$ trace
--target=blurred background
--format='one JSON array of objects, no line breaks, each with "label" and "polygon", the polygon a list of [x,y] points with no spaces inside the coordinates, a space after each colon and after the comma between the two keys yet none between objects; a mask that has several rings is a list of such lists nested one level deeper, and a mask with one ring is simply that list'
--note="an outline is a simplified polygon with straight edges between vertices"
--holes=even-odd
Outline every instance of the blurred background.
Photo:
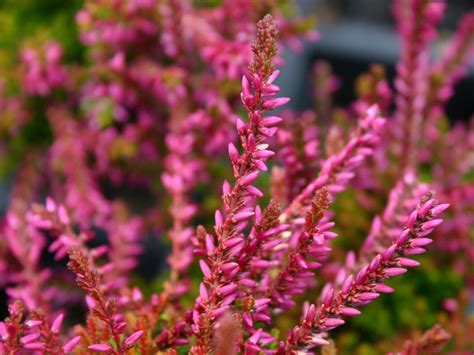
[{"label": "blurred background", "polygon": [[[307,43],[302,53],[287,52],[286,61],[291,71],[284,71],[282,85],[285,95],[292,97],[291,106],[300,110],[309,108],[312,104],[312,78],[311,71],[316,60],[327,60],[331,65],[335,73],[341,81],[340,86],[335,95],[335,105],[346,106],[355,99],[354,83],[358,76],[367,71],[371,64],[377,63],[382,64],[386,67],[389,79],[393,79],[395,72],[395,65],[399,57],[400,49],[399,41],[394,25],[390,0],[337,0],[333,1],[315,0],[298,0],[297,3],[302,13],[315,15],[317,22],[317,28],[321,37],[316,43]],[[474,112],[474,69],[471,65],[470,75],[457,84],[456,90],[447,107],[447,112],[450,119],[467,121]],[[437,55],[439,50],[452,33],[462,15],[468,11],[474,9],[474,2],[466,0],[449,1],[445,15],[441,24],[439,41],[433,49],[433,56]]]}]

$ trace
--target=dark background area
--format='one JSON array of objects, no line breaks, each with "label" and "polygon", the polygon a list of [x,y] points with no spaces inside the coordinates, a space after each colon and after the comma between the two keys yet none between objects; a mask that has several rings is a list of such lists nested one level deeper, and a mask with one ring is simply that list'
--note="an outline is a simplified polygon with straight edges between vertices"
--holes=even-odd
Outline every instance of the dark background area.
[{"label": "dark background area", "polygon": [[[394,78],[395,65],[399,57],[400,45],[393,20],[390,0],[334,0],[298,0],[299,5],[303,14],[314,14],[317,19],[317,28],[321,37],[316,43],[307,43],[301,53],[285,53],[286,67],[292,70],[282,71],[281,84],[283,93],[293,99],[290,103],[292,108],[302,110],[312,107],[311,72],[315,62],[322,59],[328,61],[341,81],[341,85],[335,97],[335,105],[345,106],[355,99],[354,82],[357,77],[368,70],[371,64],[382,64],[386,67],[389,80]],[[455,92],[447,107],[447,113],[452,121],[466,121],[474,114],[474,68],[471,68],[468,76],[457,84]],[[474,1],[448,1],[446,12],[439,29],[440,36],[433,49],[432,57],[436,58],[444,44],[449,40],[460,18],[468,11],[474,9]]]}]

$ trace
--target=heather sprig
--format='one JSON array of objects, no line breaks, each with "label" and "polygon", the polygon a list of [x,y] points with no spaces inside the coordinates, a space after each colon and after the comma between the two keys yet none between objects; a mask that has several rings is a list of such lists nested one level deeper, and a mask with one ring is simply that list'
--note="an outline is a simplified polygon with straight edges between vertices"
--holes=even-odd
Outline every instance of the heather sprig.
[{"label": "heather sprig", "polygon": [[323,163],[320,171],[318,177],[309,183],[300,194],[295,197],[282,214],[282,220],[284,221],[291,218],[292,214],[296,214],[308,204],[314,192],[326,186],[329,193],[334,194],[343,191],[348,182],[355,176],[354,170],[363,162],[365,158],[372,155],[374,147],[379,141],[381,132],[386,120],[378,116],[378,107],[372,106],[367,111],[365,115],[360,119],[358,127],[353,136],[340,152],[334,155],[327,157]]},{"label": "heather sprig", "polygon": [[321,297],[320,304],[310,306],[307,310],[300,325],[294,328],[290,333],[287,340],[279,345],[279,351],[289,353],[294,352],[299,348],[305,349],[328,344],[324,337],[325,333],[346,323],[342,318],[355,316],[361,313],[357,308],[368,304],[379,297],[381,293],[390,293],[394,291],[390,286],[385,285],[383,281],[392,277],[400,275],[406,272],[408,267],[416,267],[420,264],[409,256],[425,253],[424,247],[433,241],[426,237],[443,221],[437,217],[449,206],[445,204],[439,204],[429,192],[420,201],[416,209],[410,213],[402,231],[397,239],[386,249],[376,256],[356,273],[347,277],[339,290],[327,286]]},{"label": "heather sprig", "polygon": [[265,143],[266,139],[274,135],[277,129],[275,125],[281,121],[280,117],[275,116],[263,117],[265,111],[286,104],[288,98],[272,98],[280,89],[272,84],[278,73],[273,66],[272,61],[276,53],[275,41],[276,29],[273,19],[268,15],[257,25],[257,39],[252,45],[254,58],[250,66],[250,78],[243,76],[241,99],[248,112],[248,123],[238,119],[236,125],[243,151],[241,155],[233,143],[229,144],[229,155],[233,168],[235,183],[233,187],[226,181],[223,186],[224,215],[218,210],[215,215],[215,226],[216,240],[210,235],[206,235],[207,258],[199,260],[204,279],[200,286],[200,295],[196,303],[193,318],[193,328],[197,337],[197,346],[190,350],[195,353],[210,351],[212,344],[212,331],[215,320],[227,312],[237,296],[238,282],[240,267],[236,262],[245,245],[243,232],[251,217],[255,215],[253,204],[257,197],[262,197],[262,192],[252,185],[262,171],[267,171],[265,161],[274,154]]},{"label": "heather sprig", "polygon": [[397,23],[398,30],[402,43],[401,59],[397,66],[397,77],[395,81],[396,93],[395,101],[396,107],[394,118],[397,122],[397,138],[400,142],[399,149],[402,170],[406,168],[413,168],[416,164],[420,128],[423,120],[422,114],[426,103],[426,92],[428,88],[428,61],[429,57],[428,48],[429,43],[433,41],[436,36],[436,25],[441,19],[444,11],[445,3],[440,0],[406,0],[394,1],[394,13]]},{"label": "heather sprig", "polygon": [[4,322],[0,322],[0,352],[5,353],[30,352],[43,353],[58,355],[64,355],[69,353],[78,345],[81,340],[80,336],[73,337],[64,344],[60,332],[64,318],[64,314],[60,313],[50,323],[43,312],[35,310],[28,312],[24,304],[18,300],[9,305],[9,316]]},{"label": "heather sprig", "polygon": [[330,202],[327,190],[323,189],[318,192],[305,215],[303,229],[297,239],[297,244],[287,257],[286,263],[270,286],[267,292],[267,297],[270,298],[270,305],[277,308],[286,309],[292,308],[296,303],[291,299],[298,294],[302,294],[314,278],[314,270],[320,267],[322,262],[332,249],[327,244],[327,240],[337,237],[337,235],[329,230],[335,223],[330,221],[325,218],[325,213],[329,206]]},{"label": "heather sprig", "polygon": [[78,247],[70,247],[68,251],[69,257],[68,268],[76,274],[76,284],[89,294],[90,300],[91,314],[95,316],[102,321],[106,325],[115,344],[115,346],[108,342],[89,345],[88,349],[93,351],[109,353],[121,355],[126,353],[128,349],[132,348],[139,338],[145,333],[142,329],[122,340],[127,324],[118,312],[116,300],[112,299],[107,300],[104,294],[99,273],[91,264],[90,258]]},{"label": "heather sprig", "polygon": [[437,324],[429,329],[420,337],[418,339],[407,341],[404,346],[400,354],[403,355],[414,355],[422,353],[440,353],[445,345],[450,341],[452,337],[450,333],[444,329],[441,325]]}]

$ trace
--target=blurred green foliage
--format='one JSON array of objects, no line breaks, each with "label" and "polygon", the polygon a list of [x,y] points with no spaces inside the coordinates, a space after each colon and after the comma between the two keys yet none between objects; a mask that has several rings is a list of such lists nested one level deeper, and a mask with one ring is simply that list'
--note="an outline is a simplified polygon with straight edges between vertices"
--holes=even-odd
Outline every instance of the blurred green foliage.
[{"label": "blurred green foliage", "polygon": [[81,61],[84,50],[78,39],[77,27],[75,24],[75,13],[82,7],[83,0],[2,0],[0,3],[0,27],[2,31],[0,38],[0,70],[16,65],[19,52],[22,46],[26,43],[30,43],[45,42],[49,40],[55,40],[59,42],[63,45],[66,62]]},{"label": "blurred green foliage", "polygon": [[[16,94],[20,91],[17,79],[19,58],[22,48],[27,47],[37,48],[52,40],[61,43],[64,53],[64,61],[68,63],[82,62],[84,55],[84,48],[79,41],[75,19],[75,14],[83,5],[83,0],[0,0],[0,27],[1,31],[0,40],[0,78],[6,79],[6,94]],[[8,174],[15,165],[24,156],[26,147],[34,145],[40,147],[51,142],[52,137],[44,112],[45,102],[39,98],[28,100],[27,104],[29,109],[27,114],[34,115],[20,131],[14,137],[10,137],[8,154],[1,155],[0,163],[0,178]]]}]

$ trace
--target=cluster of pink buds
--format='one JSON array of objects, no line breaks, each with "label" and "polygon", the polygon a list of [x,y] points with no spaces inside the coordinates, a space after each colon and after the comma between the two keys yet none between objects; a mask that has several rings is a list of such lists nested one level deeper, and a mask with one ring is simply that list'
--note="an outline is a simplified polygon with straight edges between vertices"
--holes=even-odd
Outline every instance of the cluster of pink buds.
[{"label": "cluster of pink buds", "polygon": [[[25,351],[29,353],[65,355],[71,353],[81,340],[81,336],[76,336],[64,343],[60,339],[59,335],[65,315],[61,313],[54,318],[51,323],[43,313],[35,311],[28,315],[23,303],[19,301],[12,303],[9,307],[9,316],[4,322],[0,322],[0,351],[5,354],[14,353]],[[27,316],[27,319],[22,319]]]},{"label": "cluster of pink buds", "polygon": [[45,96],[51,93],[52,90],[59,87],[63,87],[67,81],[68,77],[66,69],[61,63],[62,59],[62,51],[61,47],[58,43],[53,42],[46,44],[44,49],[44,53],[28,48],[23,50],[22,57],[25,68],[24,83],[23,85],[26,92],[31,95]]},{"label": "cluster of pink buds", "polygon": [[380,133],[385,123],[385,119],[380,117],[376,106],[372,106],[367,111],[365,116],[359,121],[359,125],[355,134],[340,152],[327,158],[322,164],[321,170],[318,177],[307,185],[299,195],[294,198],[285,211],[286,216],[290,216],[297,211],[303,206],[307,205],[308,201],[314,193],[316,191],[324,187],[332,194],[343,192],[348,183],[355,175],[354,171],[356,167],[360,166],[365,159],[373,154],[375,145],[380,141]]}]

